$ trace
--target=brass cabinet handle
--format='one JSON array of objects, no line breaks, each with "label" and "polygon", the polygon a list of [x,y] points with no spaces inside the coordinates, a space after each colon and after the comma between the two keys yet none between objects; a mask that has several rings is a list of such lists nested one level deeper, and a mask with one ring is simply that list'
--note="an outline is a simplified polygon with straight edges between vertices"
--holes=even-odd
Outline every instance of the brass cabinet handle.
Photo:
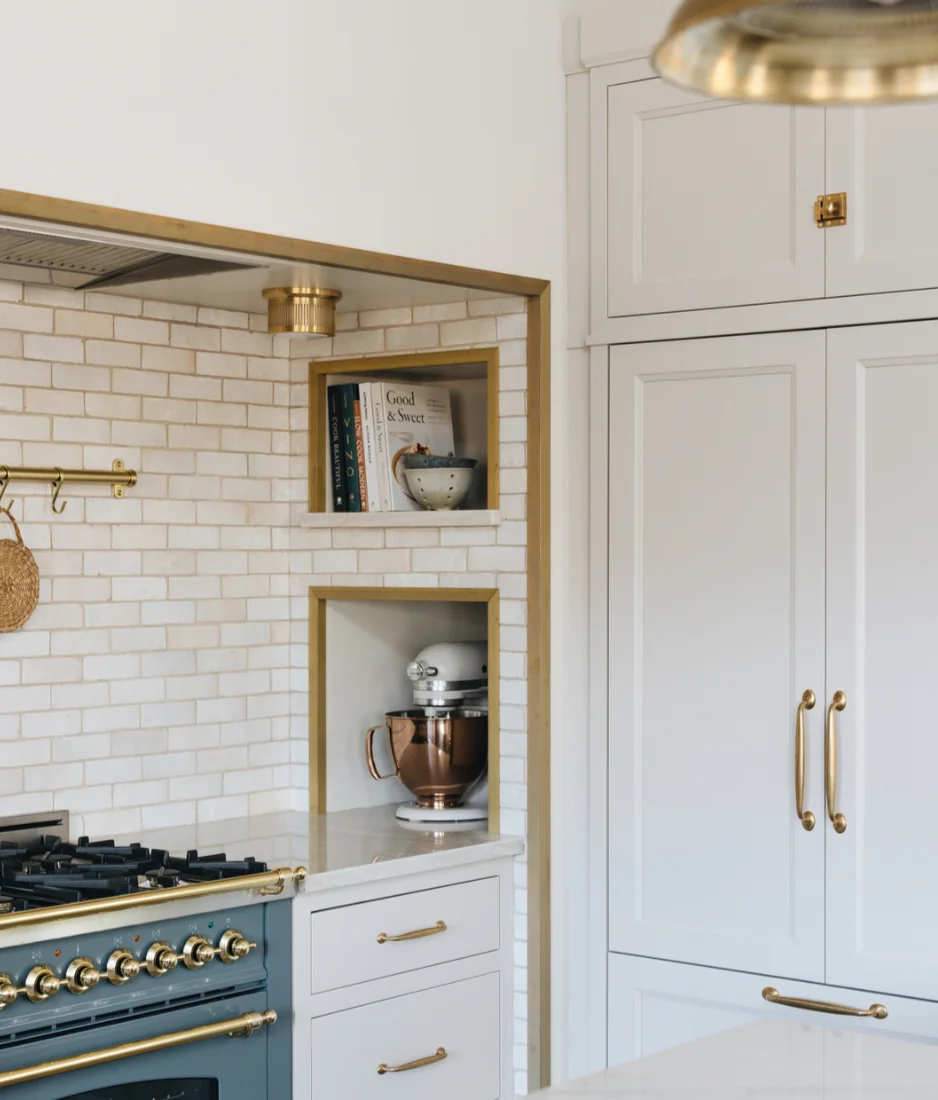
[{"label": "brass cabinet handle", "polygon": [[802,699],[797,708],[795,738],[795,788],[796,814],[806,832],[811,831],[815,827],[816,821],[815,815],[810,811],[804,811],[805,759],[805,711],[813,709],[816,703],[816,697],[814,691],[806,690],[803,694]]},{"label": "brass cabinet handle", "polygon": [[389,935],[383,932],[377,936],[377,943],[382,944],[388,942],[399,942],[423,938],[441,933],[448,929],[444,921],[437,921],[434,926],[397,935]]},{"label": "brass cabinet handle", "polygon": [[847,695],[842,691],[836,691],[827,712],[825,744],[825,781],[828,816],[836,833],[841,834],[847,829],[847,820],[845,815],[836,811],[837,763],[835,712],[842,712],[847,706]]},{"label": "brass cabinet handle", "polygon": [[762,997],[770,1003],[828,1014],[855,1017],[867,1017],[881,1020],[887,1018],[888,1011],[885,1005],[874,1003],[868,1009],[856,1008],[835,1003],[801,998],[782,996],[776,988],[767,987],[762,990]]},{"label": "brass cabinet handle", "polygon": [[433,1055],[428,1056],[396,1066],[391,1066],[384,1063],[380,1064],[377,1068],[377,1074],[382,1075],[389,1073],[395,1073],[411,1071],[432,1064],[442,1061],[448,1057],[447,1051],[443,1047],[439,1047]]},{"label": "brass cabinet handle", "polygon": [[271,1025],[277,1021],[276,1011],[268,1010],[264,1012],[249,1012],[238,1017],[186,1030],[77,1055],[16,1070],[0,1073],[0,1089],[117,1061],[136,1056],[165,1050],[200,1041],[221,1037],[248,1037],[265,1025]]}]

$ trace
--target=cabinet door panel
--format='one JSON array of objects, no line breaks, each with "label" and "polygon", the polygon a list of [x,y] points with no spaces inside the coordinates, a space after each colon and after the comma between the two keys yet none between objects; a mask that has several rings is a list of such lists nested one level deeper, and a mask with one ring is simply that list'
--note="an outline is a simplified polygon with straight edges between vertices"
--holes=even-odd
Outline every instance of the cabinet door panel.
[{"label": "cabinet door panel", "polygon": [[938,104],[929,103],[880,108],[827,110],[827,191],[848,193],[848,225],[825,231],[827,258],[827,294],[832,296],[938,287],[938,205],[934,202],[935,178],[938,171],[938,149],[933,138],[938,126]]},{"label": "cabinet door panel", "polygon": [[[795,816],[793,740],[796,703],[809,687],[823,699],[824,485],[824,336],[820,332],[614,348],[610,370],[609,779],[609,930],[612,950],[816,979],[823,978],[823,829],[805,832]],[[822,816],[822,729],[817,709],[808,716],[807,807]]]},{"label": "cabinet door panel", "polygon": [[680,91],[658,79],[608,86],[606,232],[609,317],[817,297],[824,294],[824,239],[813,221],[813,202],[823,186],[823,113],[804,109],[717,102]]},{"label": "cabinet door panel", "polygon": [[827,914],[827,981],[885,989],[899,994],[934,997],[938,988],[938,939],[934,933],[938,891],[934,869],[938,822],[938,747],[929,693],[938,665],[938,517],[934,505],[938,480],[938,323],[924,322],[840,330],[829,333],[828,459],[828,689],[847,692],[847,708],[837,717],[838,747],[837,810],[847,815],[847,831],[835,835],[826,820],[828,877]]},{"label": "cabinet door panel", "polygon": [[[761,1096],[768,1080],[778,1095],[825,1095],[822,1080],[837,1095],[879,1095],[874,1086],[883,1088],[882,1096],[900,1095],[904,1083],[913,1084],[917,1078],[910,1068],[919,1056],[924,1060],[915,1065],[919,1082],[933,1078],[937,1052],[931,1044],[938,1043],[938,1003],[894,997],[881,992],[788,981],[769,975],[718,970],[644,958],[609,955],[609,1065],[627,1062],[765,1020],[801,1025],[787,1031],[776,1026],[771,1032],[749,1027],[752,1040],[744,1048],[728,1037],[725,1057],[708,1058],[712,1071],[704,1075],[714,1096],[731,1094],[748,1087]],[[880,1002],[889,1010],[886,1020],[823,1015],[805,1009],[771,1004],[762,999],[763,988],[775,987],[783,996],[831,1002],[861,1009]],[[677,1073],[687,1070],[690,1059],[719,1051],[719,1041],[685,1051],[686,1058],[669,1060]],[[884,1038],[917,1040],[916,1045],[883,1043]],[[871,1035],[878,1038],[874,1050],[862,1040]],[[724,1069],[732,1080],[714,1079]],[[867,1050],[879,1057],[867,1058]]]}]

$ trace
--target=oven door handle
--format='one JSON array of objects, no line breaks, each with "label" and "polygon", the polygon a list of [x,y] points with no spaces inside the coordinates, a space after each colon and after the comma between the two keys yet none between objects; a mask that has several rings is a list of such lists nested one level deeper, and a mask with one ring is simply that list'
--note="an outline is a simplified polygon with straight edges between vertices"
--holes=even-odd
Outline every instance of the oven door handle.
[{"label": "oven door handle", "polygon": [[272,1009],[262,1013],[250,1012],[234,1018],[198,1027],[44,1063],[16,1070],[0,1073],[0,1088],[23,1084],[82,1069],[90,1068],[141,1055],[170,1049],[184,1045],[224,1036],[248,1038],[263,1026],[275,1023],[278,1015]]}]

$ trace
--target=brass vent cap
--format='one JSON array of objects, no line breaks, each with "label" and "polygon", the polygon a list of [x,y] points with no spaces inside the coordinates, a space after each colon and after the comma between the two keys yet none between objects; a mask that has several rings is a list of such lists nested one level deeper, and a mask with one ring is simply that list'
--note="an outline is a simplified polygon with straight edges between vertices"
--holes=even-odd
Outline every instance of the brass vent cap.
[{"label": "brass vent cap", "polygon": [[333,289],[301,287],[266,288],[262,293],[268,304],[268,332],[272,334],[297,334],[328,337],[334,336],[336,304],[342,297],[342,292]]}]

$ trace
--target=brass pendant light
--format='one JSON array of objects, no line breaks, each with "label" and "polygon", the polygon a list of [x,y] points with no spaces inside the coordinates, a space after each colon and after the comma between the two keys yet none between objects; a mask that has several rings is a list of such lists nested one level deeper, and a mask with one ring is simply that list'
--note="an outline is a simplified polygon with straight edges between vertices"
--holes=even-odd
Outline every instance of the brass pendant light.
[{"label": "brass pendant light", "polygon": [[302,287],[277,287],[263,290],[263,296],[268,302],[268,333],[331,337],[335,335],[335,322],[336,304],[342,297],[342,292],[333,289]]},{"label": "brass pendant light", "polygon": [[654,67],[663,77],[684,88],[720,98],[794,104],[883,104],[938,98],[938,0],[684,0],[654,55]]}]

